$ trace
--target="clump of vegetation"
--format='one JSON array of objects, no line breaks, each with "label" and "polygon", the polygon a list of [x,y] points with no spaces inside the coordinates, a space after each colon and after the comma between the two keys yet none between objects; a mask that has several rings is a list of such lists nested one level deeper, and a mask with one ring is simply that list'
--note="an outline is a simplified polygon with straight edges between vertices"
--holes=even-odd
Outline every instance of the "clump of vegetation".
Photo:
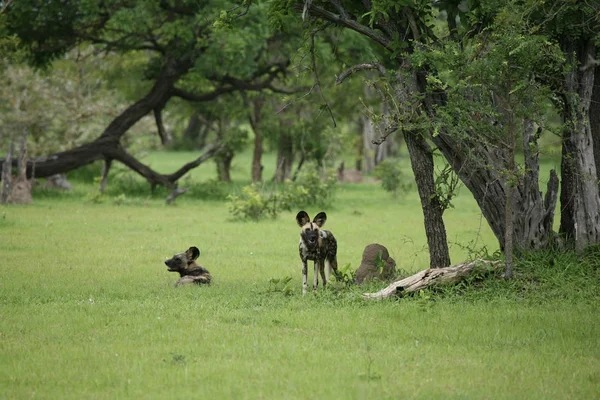
[{"label": "clump of vegetation", "polygon": [[332,173],[327,173],[322,177],[316,169],[310,169],[305,172],[300,174],[296,181],[287,181],[284,185],[284,189],[280,195],[280,200],[281,208],[285,210],[311,205],[325,207],[329,206],[334,199],[337,180],[336,175]]},{"label": "clump of vegetation", "polygon": [[262,190],[255,183],[242,188],[241,193],[236,195],[229,195],[228,198],[230,202],[229,207],[230,213],[236,218],[253,220],[257,221],[268,216],[275,218],[280,210],[277,204],[277,193],[269,193]]},{"label": "clump of vegetation", "polygon": [[399,163],[388,160],[384,160],[375,168],[374,173],[375,177],[381,180],[381,184],[384,190],[392,193],[393,197],[397,198],[399,193],[407,193],[411,188],[411,182],[403,174]]},{"label": "clump of vegetation", "polygon": [[331,204],[335,194],[336,176],[330,173],[322,177],[315,168],[300,175],[296,181],[287,181],[279,187],[273,187],[270,191],[265,185],[261,186],[254,184],[243,187],[241,193],[228,196],[230,213],[237,219],[257,221],[269,217],[276,218],[280,212],[310,206],[326,207]]}]

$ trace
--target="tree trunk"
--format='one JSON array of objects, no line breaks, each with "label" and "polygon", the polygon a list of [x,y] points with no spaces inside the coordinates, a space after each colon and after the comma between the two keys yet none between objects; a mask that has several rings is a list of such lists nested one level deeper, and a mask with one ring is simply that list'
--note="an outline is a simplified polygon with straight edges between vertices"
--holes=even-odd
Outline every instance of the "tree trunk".
[{"label": "tree trunk", "polygon": [[600,191],[600,67],[595,67],[594,82],[592,96],[590,104],[589,116],[590,120],[590,125],[592,137],[597,179]]},{"label": "tree trunk", "polygon": [[533,121],[527,119],[524,123],[524,130],[522,148],[524,154],[525,172],[523,177],[515,189],[513,210],[513,221],[518,221],[514,225],[513,242],[517,251],[541,249],[551,243],[554,237],[553,225],[558,193],[559,181],[555,171],[551,169],[545,197],[539,189],[539,150],[538,139],[541,132],[540,128],[536,130]]},{"label": "tree trunk", "polygon": [[1,178],[2,178],[0,194],[0,204],[7,204],[9,199],[12,186],[12,158],[14,150],[14,145],[12,141],[11,142],[9,148],[4,161],[2,164],[2,171]]},{"label": "tree trunk", "polygon": [[580,252],[589,245],[600,243],[600,197],[590,121],[590,106],[594,81],[594,68],[588,65],[588,59],[595,59],[595,47],[593,41],[581,42],[574,42],[566,40],[560,44],[566,55],[571,67],[565,78],[565,106],[564,114],[566,121],[563,137],[563,167],[561,199],[561,222],[560,233],[573,240],[576,251]]},{"label": "tree trunk", "polygon": [[[443,211],[435,186],[433,152],[429,145],[420,132],[404,130],[404,139],[407,146],[422,208],[430,258],[430,268],[442,268],[450,266],[450,259],[445,226],[443,219]],[[398,80],[395,89],[399,104],[403,104],[408,109],[399,112],[409,112],[411,99],[420,92],[420,88],[417,74],[409,72],[405,77],[398,73]]]},{"label": "tree trunk", "polygon": [[364,165],[365,151],[363,143],[362,130],[362,117],[359,117],[357,124],[357,135],[355,147],[356,149],[355,170],[363,172]]},{"label": "tree trunk", "polygon": [[242,93],[246,104],[249,109],[249,121],[255,135],[251,171],[252,182],[254,183],[262,181],[262,175],[263,167],[261,163],[263,151],[263,140],[261,123],[262,117],[262,109],[265,102],[264,98],[260,97],[250,100]]},{"label": "tree trunk", "polygon": [[[218,180],[222,182],[231,183],[231,178],[230,171],[233,158],[235,154],[234,151],[229,144],[225,144],[223,148],[215,158]],[[224,114],[217,122],[217,129],[216,133],[218,142],[224,142],[225,136],[225,132],[229,129],[230,121]]]},{"label": "tree trunk", "polygon": [[2,167],[2,173],[3,183],[0,195],[0,204],[28,204],[32,203],[32,184],[33,178],[28,180],[26,171],[27,159],[27,133],[25,133],[21,139],[19,152],[16,158],[17,164],[17,174],[14,178],[12,175],[12,159],[14,150],[12,142],[11,143],[7,157]]},{"label": "tree trunk", "polygon": [[450,265],[450,260],[445,227],[442,216],[443,212],[438,196],[435,191],[434,172],[434,166],[432,150],[425,140],[420,134],[412,132],[405,132],[405,141],[407,145],[411,161],[411,164],[420,197],[424,218],[424,222],[430,257],[430,268],[442,268]]},{"label": "tree trunk", "polygon": [[360,120],[360,124],[362,135],[362,140],[361,144],[363,157],[362,170],[364,173],[368,173],[372,172],[375,166],[375,145],[372,143],[375,138],[376,134],[372,122],[367,116],[361,115]]},{"label": "tree trunk", "polygon": [[187,125],[183,133],[183,137],[187,144],[188,143],[193,144],[195,148],[202,148],[202,146],[198,146],[197,144],[203,124],[199,116],[199,112],[196,111],[189,117]]},{"label": "tree trunk", "polygon": [[444,268],[427,269],[411,276],[391,284],[387,287],[375,293],[366,293],[362,295],[366,299],[376,299],[376,300],[398,296],[409,293],[417,292],[423,289],[437,285],[455,284],[475,273],[483,273],[493,271],[499,267],[499,261],[477,260],[467,262]]},{"label": "tree trunk", "polygon": [[281,131],[280,133],[278,146],[277,161],[275,176],[276,182],[281,183],[290,178],[293,165],[293,139],[291,135],[287,132]]},{"label": "tree trunk", "polygon": [[252,182],[255,183],[262,181],[262,173],[263,167],[261,163],[263,150],[263,140],[262,136],[259,132],[255,131],[254,147],[253,152],[253,157],[251,169],[251,174]]},{"label": "tree trunk", "polygon": [[233,156],[234,158],[234,153],[231,148],[225,147],[219,154],[215,159],[217,169],[218,181],[224,182],[231,183],[231,177],[230,172]]}]

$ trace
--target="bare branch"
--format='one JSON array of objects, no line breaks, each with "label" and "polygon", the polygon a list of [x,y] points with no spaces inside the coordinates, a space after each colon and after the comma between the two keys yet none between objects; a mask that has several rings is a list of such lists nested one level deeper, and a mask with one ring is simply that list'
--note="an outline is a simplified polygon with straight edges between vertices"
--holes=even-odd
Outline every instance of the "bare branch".
[{"label": "bare branch", "polygon": [[343,19],[350,19],[350,17],[348,13],[341,4],[339,0],[329,0],[330,2],[336,9]]},{"label": "bare branch", "polygon": [[409,23],[409,25],[413,34],[413,39],[416,41],[420,41],[421,37],[414,15],[412,11],[409,7],[404,7],[403,11],[406,16]]},{"label": "bare branch", "polygon": [[310,95],[313,90],[317,85],[316,82],[308,91],[308,92],[298,98],[291,101],[286,104],[279,110],[278,110],[276,114],[278,114],[285,110],[288,107],[295,102],[299,101],[306,97]]},{"label": "bare branch", "polygon": [[376,139],[372,140],[372,144],[379,145],[380,145],[393,133],[398,130],[399,126],[399,122],[393,122],[393,123],[385,128],[384,133],[379,139]]},{"label": "bare branch", "polygon": [[384,47],[388,50],[393,52],[394,50],[391,43],[392,41],[372,29],[353,20],[331,12],[313,4],[309,4],[309,10],[312,14],[330,22],[349,28],[370,38]]},{"label": "bare branch", "polygon": [[367,69],[375,69],[379,71],[383,75],[385,75],[386,71],[385,67],[380,63],[361,63],[363,64],[358,64],[349,68],[340,74],[336,79],[335,84],[338,85],[342,83],[346,78],[355,72]]},{"label": "bare branch", "polygon": [[188,172],[192,169],[195,168],[216,154],[222,147],[221,145],[212,147],[195,160],[187,163],[174,173],[166,175],[160,174],[138,160],[121,147],[108,149],[106,152],[106,157],[119,161],[146,179],[152,186],[161,185],[174,190],[177,186],[177,181]]},{"label": "bare branch", "polygon": [[195,168],[207,160],[214,156],[224,148],[224,146],[220,144],[208,148],[203,155],[202,155],[195,160],[187,163],[175,172],[166,176],[170,181],[175,182],[183,176],[190,170]]},{"label": "bare branch", "polygon": [[8,0],[6,1],[5,1],[0,10],[0,14],[4,13],[13,2],[15,0]]}]

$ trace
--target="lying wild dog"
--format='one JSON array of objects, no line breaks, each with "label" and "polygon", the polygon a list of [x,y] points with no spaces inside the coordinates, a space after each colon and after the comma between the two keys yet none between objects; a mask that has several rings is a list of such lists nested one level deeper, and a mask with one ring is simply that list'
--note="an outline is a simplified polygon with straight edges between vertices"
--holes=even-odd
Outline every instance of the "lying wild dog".
[{"label": "lying wild dog", "polygon": [[197,264],[195,261],[201,253],[197,247],[190,247],[186,252],[174,255],[171,259],[165,261],[168,271],[173,272],[178,272],[180,275],[180,279],[176,282],[175,286],[180,286],[186,284],[210,284],[212,278],[208,270]]},{"label": "lying wild dog", "polygon": [[310,216],[304,211],[300,211],[296,217],[297,222],[301,229],[299,247],[299,253],[303,264],[302,271],[303,294],[307,293],[307,260],[314,260],[314,271],[313,290],[316,290],[318,285],[318,275],[320,272],[323,282],[324,289],[332,269],[337,276],[337,241],[331,232],[320,228],[325,224],[327,217],[325,213],[321,212],[316,215],[312,222],[310,222]]}]

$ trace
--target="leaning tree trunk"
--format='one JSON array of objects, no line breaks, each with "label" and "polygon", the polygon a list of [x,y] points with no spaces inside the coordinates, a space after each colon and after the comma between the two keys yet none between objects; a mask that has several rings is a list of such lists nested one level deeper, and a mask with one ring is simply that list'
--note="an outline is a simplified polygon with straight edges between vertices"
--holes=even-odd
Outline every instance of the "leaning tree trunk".
[{"label": "leaning tree trunk", "polygon": [[[157,109],[162,109],[170,97],[175,83],[190,67],[189,63],[178,63],[174,61],[167,62],[153,86],[147,95],[129,107],[114,119],[97,139],[70,150],[43,157],[28,160],[27,167],[27,176],[31,177],[32,168],[34,164],[36,177],[41,178],[69,171],[89,164],[95,161],[107,158],[107,154],[120,149],[120,139],[132,126],[145,116]],[[17,166],[14,160],[12,166]]]},{"label": "leaning tree trunk", "polygon": [[600,196],[593,144],[593,138],[590,123],[590,107],[594,82],[594,66],[588,62],[595,59],[595,46],[592,41],[580,42],[564,41],[561,45],[566,55],[571,67],[565,78],[565,96],[564,113],[566,121],[563,137],[563,167],[561,201],[561,222],[560,233],[573,240],[576,250],[580,252],[589,245],[600,243]]},{"label": "leaning tree trunk", "polygon": [[[497,151],[483,144],[456,139],[447,133],[441,132],[432,139],[458,176],[474,197],[483,215],[499,243],[500,249],[504,250],[504,243],[506,236],[506,195],[503,178],[499,172],[507,169],[505,157],[499,157]],[[539,189],[539,165],[537,149],[537,138],[534,133],[532,125],[524,133],[523,151],[525,155],[527,168],[525,176],[516,186],[512,204],[513,214],[519,216],[514,221],[512,238],[515,252],[536,250],[546,247],[553,237],[552,229],[558,189],[558,179],[554,170],[550,170],[550,176],[545,197]]]},{"label": "leaning tree trunk", "polygon": [[35,166],[36,177],[46,177],[60,173],[64,173],[91,163],[98,160],[115,160],[122,163],[146,179],[153,186],[162,185],[174,190],[177,189],[177,180],[190,170],[194,168],[218,152],[221,148],[215,147],[210,149],[194,161],[187,163],[174,173],[166,175],[158,173],[140,162],[123,149],[120,142],[121,138],[132,126],[149,113],[154,112],[159,126],[159,134],[165,135],[160,113],[168,101],[176,92],[174,85],[180,77],[188,71],[192,64],[189,59],[166,59],[153,87],[149,91],[147,95],[129,107],[114,119],[97,139],[73,149],[48,156],[27,161],[27,177],[31,177]]}]

